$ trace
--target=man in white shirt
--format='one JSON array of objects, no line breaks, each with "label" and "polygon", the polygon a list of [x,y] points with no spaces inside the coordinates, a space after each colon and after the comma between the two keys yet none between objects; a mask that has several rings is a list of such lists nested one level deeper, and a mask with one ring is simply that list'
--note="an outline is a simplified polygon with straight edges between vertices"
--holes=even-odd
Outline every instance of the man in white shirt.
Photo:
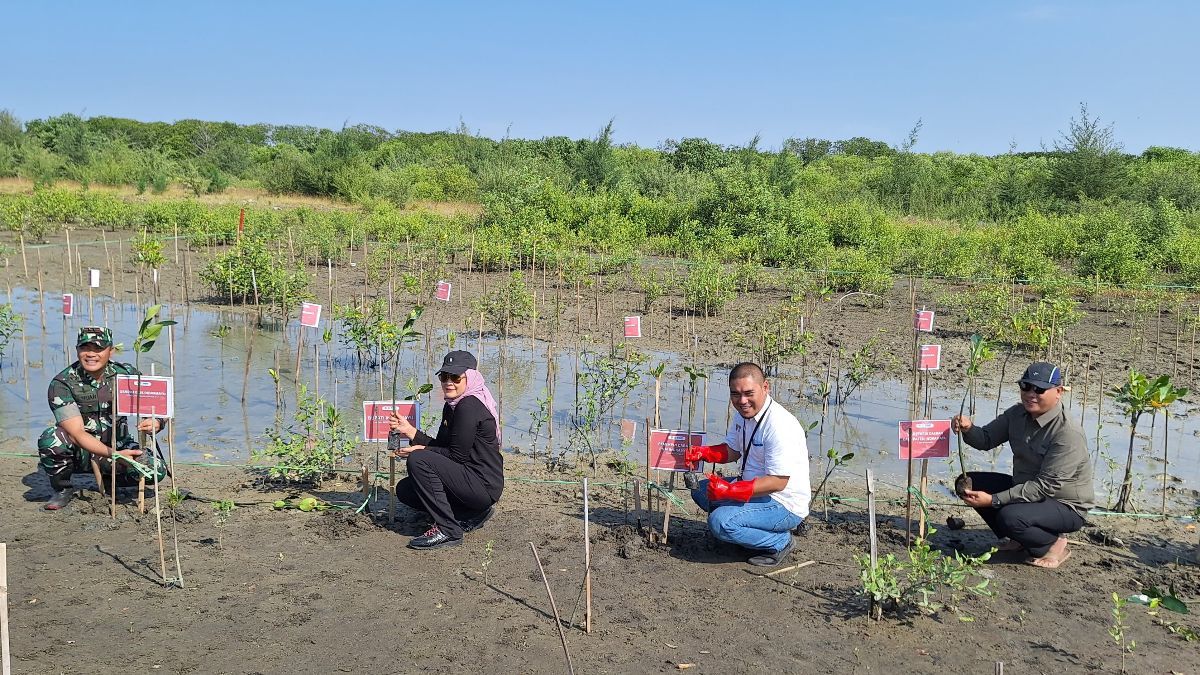
[{"label": "man in white shirt", "polygon": [[713,463],[740,462],[740,478],[729,482],[713,472],[692,490],[692,497],[699,507],[709,513],[708,524],[715,538],[755,551],[747,562],[755,565],[772,566],[781,563],[793,549],[791,533],[808,516],[811,497],[806,440],[803,427],[793,415],[769,396],[769,384],[761,368],[753,363],[745,362],[734,366],[729,375],[730,402],[739,414],[732,422],[723,444],[690,447],[684,456],[689,468],[695,468],[701,460]]}]

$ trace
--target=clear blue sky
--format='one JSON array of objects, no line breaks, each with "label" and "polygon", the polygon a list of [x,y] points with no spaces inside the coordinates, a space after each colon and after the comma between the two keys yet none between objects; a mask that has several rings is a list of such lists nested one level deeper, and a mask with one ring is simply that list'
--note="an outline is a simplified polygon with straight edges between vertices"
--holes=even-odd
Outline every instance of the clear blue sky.
[{"label": "clear blue sky", "polygon": [[777,147],[785,137],[843,138],[862,135],[898,144],[919,117],[925,126],[916,150],[1001,153],[1013,142],[1030,151],[1051,143],[1085,101],[1131,153],[1156,144],[1200,150],[1200,50],[1196,45],[1200,8],[1198,2],[990,2],[970,0],[939,2],[576,2],[246,2],[8,2],[0,48],[0,105],[25,120],[68,112],[167,121],[186,118],[324,126],[370,123],[392,130],[436,131],[456,128],[461,118],[471,130],[493,137],[592,136],[613,117],[616,141],[654,147],[666,139],[701,135],[719,143],[743,144],[759,133],[763,147]]}]

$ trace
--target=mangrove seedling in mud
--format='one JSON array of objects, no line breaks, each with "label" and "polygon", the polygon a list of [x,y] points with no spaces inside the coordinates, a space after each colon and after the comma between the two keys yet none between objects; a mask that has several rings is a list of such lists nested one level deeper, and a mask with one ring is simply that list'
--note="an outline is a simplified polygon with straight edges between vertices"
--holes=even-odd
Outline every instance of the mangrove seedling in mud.
[{"label": "mangrove seedling in mud", "polygon": [[625,343],[618,343],[606,354],[585,352],[581,355],[582,367],[578,378],[582,392],[571,422],[570,446],[575,449],[577,463],[581,461],[584,451],[589,455],[589,466],[595,471],[599,440],[598,435],[601,420],[613,410],[618,403],[641,383],[647,357]]},{"label": "mangrove seedling in mud", "polygon": [[[973,334],[970,339],[970,347],[968,355],[968,364],[966,369],[967,385],[960,408],[960,417],[966,413],[973,418],[976,411],[976,384],[981,366],[995,355],[988,340],[979,334]],[[957,451],[960,469],[960,475],[955,479],[954,492],[960,497],[965,496],[966,492],[974,488],[965,466],[965,457],[961,431],[957,435]]]},{"label": "mangrove seedling in mud", "polygon": [[236,506],[233,500],[220,500],[212,503],[212,506],[215,513],[214,520],[214,525],[218,528],[217,533],[217,547],[223,550],[222,537],[222,530],[228,521],[232,511]]},{"label": "mangrove seedling in mud", "polygon": [[[957,613],[956,604],[961,593],[990,597],[993,593],[989,587],[990,579],[980,576],[980,569],[997,549],[992,549],[976,557],[966,556],[956,552],[952,558],[930,548],[928,538],[920,537],[908,551],[908,560],[901,560],[893,553],[889,553],[872,566],[870,554],[859,554],[854,557],[859,567],[863,594],[870,598],[873,618],[879,621],[885,611],[900,616],[915,610],[929,615],[947,607]],[[931,529],[928,534],[932,535],[936,531]]]},{"label": "mangrove seedling in mud", "polygon": [[1124,514],[1132,508],[1134,447],[1138,422],[1143,414],[1150,412],[1153,416],[1160,410],[1164,410],[1181,396],[1186,395],[1187,389],[1173,387],[1170,375],[1160,375],[1152,380],[1147,376],[1135,370],[1131,370],[1127,380],[1121,387],[1110,390],[1110,394],[1120,406],[1129,421],[1130,431],[1127,456],[1123,480],[1116,501],[1110,510]]},{"label": "mangrove seedling in mud", "polygon": [[800,305],[798,300],[792,299],[775,306],[765,315],[751,321],[732,335],[740,348],[750,351],[768,376],[777,375],[779,366],[787,359],[805,353],[814,336],[812,332],[802,328],[804,324],[804,307]]},{"label": "mangrove seedling in mud", "polygon": [[11,304],[0,305],[0,369],[3,369],[3,360],[8,346],[11,342],[14,336],[20,333],[22,329],[23,318],[15,313]]},{"label": "mangrove seedling in mud", "polygon": [[514,326],[534,318],[537,313],[537,308],[533,292],[526,285],[524,274],[520,272],[512,272],[508,280],[500,284],[493,290],[474,302],[474,311],[487,317],[501,335],[507,337]]},{"label": "mangrove seedling in mud", "polygon": [[296,411],[293,424],[281,430],[270,427],[265,430],[268,446],[251,454],[256,459],[266,458],[275,460],[275,464],[267,469],[269,477],[286,481],[317,484],[326,477],[338,461],[352,453],[357,444],[355,436],[336,409],[320,397],[311,395],[304,383],[299,383]]},{"label": "mangrove seedling in mud", "polygon": [[[813,499],[821,496],[823,505],[827,506],[828,502],[828,498],[823,491],[828,480],[834,471],[850,462],[854,456],[853,452],[840,453],[834,448],[829,448],[826,453],[826,462],[824,474],[821,481],[813,492]],[[815,422],[808,426],[808,432],[819,423]]]},{"label": "mangrove seedling in mud", "polygon": [[[399,374],[400,350],[404,344],[416,341],[421,335],[415,328],[416,323],[424,312],[424,307],[419,305],[411,309],[402,325],[396,333],[394,342],[393,367],[391,390],[391,399],[394,403],[397,399],[397,383]],[[403,435],[399,432],[390,430],[388,435],[387,448],[389,452],[395,452],[403,446]],[[426,383],[414,391],[410,400],[415,400],[419,396],[432,390],[432,383]],[[417,419],[417,425],[421,425],[421,420]]]},{"label": "mangrove seedling in mud", "polygon": [[1129,603],[1116,592],[1111,593],[1113,605],[1111,611],[1113,621],[1108,630],[1108,634],[1118,646],[1120,655],[1120,670],[1122,674],[1126,672],[1125,659],[1127,653],[1132,653],[1136,647],[1136,642],[1132,639],[1127,639],[1126,632],[1129,626],[1126,622],[1127,614],[1125,607]]},{"label": "mangrove seedling in mud", "polygon": [[[849,355],[849,365],[845,373],[846,381],[845,385],[839,385],[839,392],[835,402],[838,405],[842,405],[847,401],[857,388],[868,381],[880,368],[876,351],[879,346],[880,339],[878,335],[872,337],[857,350]],[[845,350],[839,348],[839,354],[843,357],[847,356]]]},{"label": "mangrove seedling in mud", "polygon": [[697,368],[690,366],[684,366],[683,368],[689,379],[688,388],[688,412],[687,429],[690,431],[694,429],[693,423],[696,397],[696,384],[697,380],[702,378],[707,380],[708,375],[702,372]]}]

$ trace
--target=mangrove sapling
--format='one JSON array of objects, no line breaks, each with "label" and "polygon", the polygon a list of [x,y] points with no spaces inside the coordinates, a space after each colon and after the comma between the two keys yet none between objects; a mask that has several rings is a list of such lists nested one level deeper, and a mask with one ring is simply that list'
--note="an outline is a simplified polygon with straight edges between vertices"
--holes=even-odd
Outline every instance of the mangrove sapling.
[{"label": "mangrove sapling", "polygon": [[[823,490],[829,478],[836,469],[845,465],[854,458],[854,453],[850,452],[839,454],[835,448],[830,448],[826,453],[826,462],[824,474],[821,481],[813,492],[813,497],[821,497],[823,506],[827,509],[828,503],[828,497],[824,494]],[[818,424],[815,422],[807,426],[807,431],[809,431]]]},{"label": "mangrove sapling", "polygon": [[1132,653],[1136,647],[1136,642],[1132,639],[1127,639],[1126,632],[1129,626],[1126,622],[1127,614],[1125,610],[1128,600],[1124,599],[1116,592],[1111,593],[1113,604],[1111,611],[1113,622],[1108,629],[1108,633],[1119,647],[1120,659],[1120,672],[1125,674],[1125,657],[1127,653]]},{"label": "mangrove sapling", "polygon": [[[976,400],[976,382],[981,365],[995,356],[989,340],[978,334],[973,334],[970,339],[970,346],[966,374],[968,382],[960,409],[960,417],[969,410],[969,416],[974,417]],[[974,488],[965,466],[965,457],[961,430],[957,435],[957,450],[960,470],[960,474],[955,480],[955,493],[960,497],[965,496],[966,492]]]},{"label": "mangrove sapling", "polygon": [[[395,351],[393,355],[393,370],[391,386],[392,401],[394,405],[397,398],[397,386],[400,356],[400,350],[404,344],[416,341],[422,334],[415,329],[416,323],[424,312],[424,306],[418,305],[409,312],[404,322],[395,335],[393,343]],[[403,437],[401,433],[391,429],[388,436],[387,449],[391,454],[397,451],[403,446]],[[432,390],[432,384],[427,383],[428,390],[422,387],[415,392],[417,396]],[[420,420],[416,420],[419,425]]]},{"label": "mangrove sapling", "polygon": [[219,549],[223,549],[222,538],[222,532],[224,527],[228,521],[232,511],[236,506],[233,500],[220,500],[213,502],[212,506],[215,513],[214,524],[217,529],[218,534],[217,539],[217,545]]},{"label": "mangrove sapling", "polygon": [[1119,388],[1114,388],[1108,393],[1115,398],[1130,422],[1130,435],[1124,475],[1117,499],[1111,510],[1121,513],[1128,512],[1132,504],[1132,487],[1134,452],[1137,425],[1141,416],[1147,412],[1154,414],[1187,393],[1187,389],[1172,387],[1170,375],[1161,375],[1152,380],[1136,370],[1131,370],[1127,381]]},{"label": "mangrove sapling", "polygon": [[[873,566],[870,554],[859,554],[854,557],[860,569],[862,593],[871,597],[874,619],[879,620],[885,611],[903,615],[914,610],[924,613],[931,614],[945,607],[952,609],[958,593],[965,592],[986,598],[993,594],[989,587],[990,579],[980,576],[980,569],[995,552],[994,548],[976,557],[966,556],[957,552],[950,558],[931,548],[926,537],[918,537],[908,552],[908,560],[900,560],[892,552],[879,559]],[[950,596],[944,601],[939,601],[943,593]],[[930,529],[928,534],[932,536],[937,531]]]}]

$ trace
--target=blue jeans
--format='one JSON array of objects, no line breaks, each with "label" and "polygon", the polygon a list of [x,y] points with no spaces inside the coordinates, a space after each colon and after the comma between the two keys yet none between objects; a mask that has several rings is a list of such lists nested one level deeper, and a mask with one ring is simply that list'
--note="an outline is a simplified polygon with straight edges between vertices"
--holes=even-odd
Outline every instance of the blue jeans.
[{"label": "blue jeans", "polygon": [[700,482],[691,494],[695,503],[708,514],[708,526],[717,540],[739,545],[745,548],[772,553],[782,551],[790,541],[790,531],[801,524],[802,518],[792,513],[768,495],[756,497],[745,503],[731,501],[709,502],[707,494],[708,478]]}]

